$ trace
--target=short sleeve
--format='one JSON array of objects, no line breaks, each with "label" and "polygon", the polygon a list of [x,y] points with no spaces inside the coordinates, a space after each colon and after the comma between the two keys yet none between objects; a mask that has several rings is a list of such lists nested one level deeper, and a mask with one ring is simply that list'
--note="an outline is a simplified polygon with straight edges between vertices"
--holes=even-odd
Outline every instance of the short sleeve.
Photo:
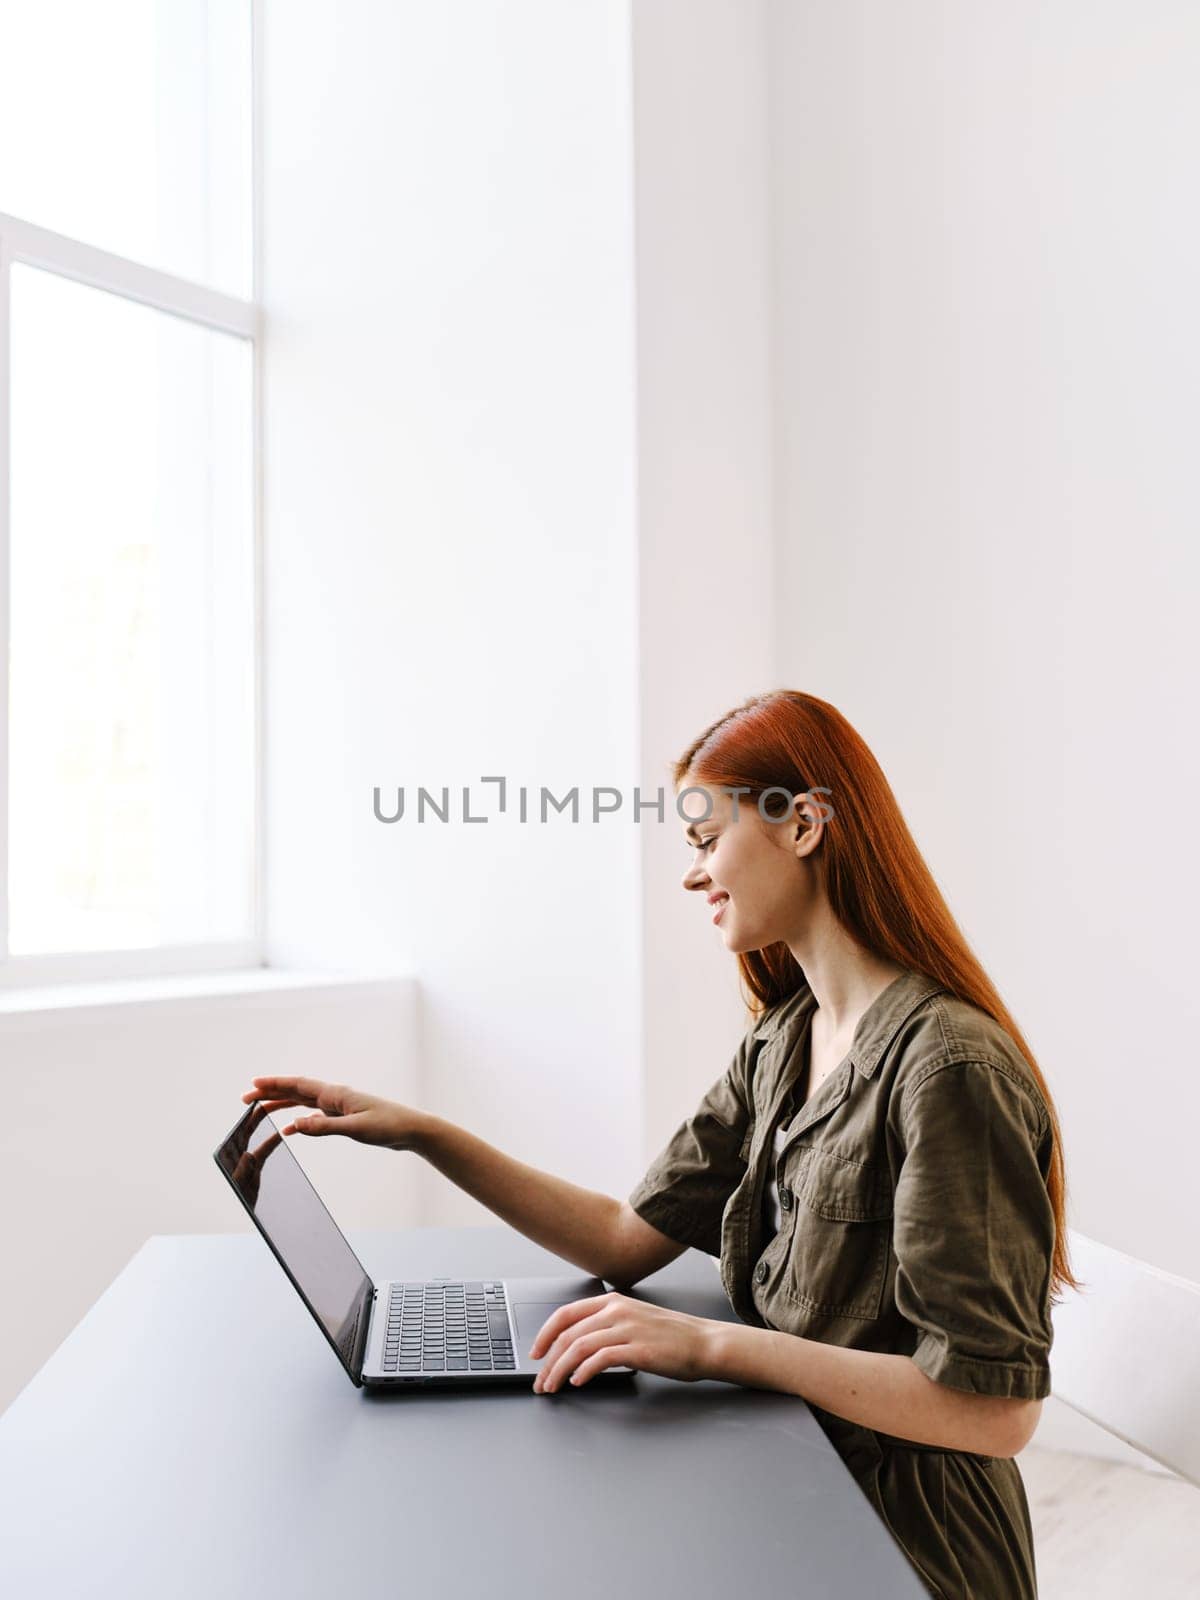
[{"label": "short sleeve", "polygon": [[898,1312],[921,1331],[912,1359],[928,1377],[958,1390],[1040,1400],[1050,1393],[1049,1351],[1053,1338],[1049,1299],[1056,1223],[1047,1187],[1052,1135],[1047,1114],[1036,1098],[1005,1070],[978,1060],[940,1066],[908,1087],[901,1097],[900,1125],[905,1149],[895,1188],[894,1245],[897,1260],[895,1299]]},{"label": "short sleeve", "polygon": [[729,1067],[705,1095],[696,1110],[679,1127],[627,1199],[631,1207],[642,1218],[674,1241],[720,1256],[722,1219],[726,1202],[748,1169],[743,1150],[751,1118],[745,1072],[752,1034],[746,1034]]}]

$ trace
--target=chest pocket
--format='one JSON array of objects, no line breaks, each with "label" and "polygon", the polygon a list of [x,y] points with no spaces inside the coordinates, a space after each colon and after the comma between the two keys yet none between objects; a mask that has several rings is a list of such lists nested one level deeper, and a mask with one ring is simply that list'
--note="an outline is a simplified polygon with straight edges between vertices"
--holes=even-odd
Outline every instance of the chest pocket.
[{"label": "chest pocket", "polygon": [[880,1316],[891,1241],[893,1198],[890,1176],[885,1166],[855,1161],[818,1148],[806,1148],[793,1160],[786,1179],[792,1194],[790,1232],[781,1280],[782,1293],[804,1309],[829,1315],[869,1320]]}]

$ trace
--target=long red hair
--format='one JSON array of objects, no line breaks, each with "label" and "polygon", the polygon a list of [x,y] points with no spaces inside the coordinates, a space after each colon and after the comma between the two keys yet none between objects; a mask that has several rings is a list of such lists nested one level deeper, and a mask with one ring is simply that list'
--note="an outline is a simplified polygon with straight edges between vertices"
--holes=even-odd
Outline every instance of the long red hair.
[{"label": "long red hair", "polygon": [[[747,789],[740,805],[779,787],[794,795],[814,790],[813,801],[833,810],[820,850],[825,889],[833,912],[855,940],[866,949],[931,978],[987,1014],[1005,1029],[1029,1066],[1049,1112],[1053,1142],[1047,1185],[1056,1225],[1051,1274],[1051,1300],[1058,1299],[1062,1286],[1081,1287],[1070,1270],[1066,1246],[1066,1182],[1058,1117],[1046,1081],[1021,1032],[964,937],[913,838],[886,777],[865,741],[833,705],[800,691],[777,690],[750,698],[710,725],[675,762],[674,783]],[[798,990],[804,973],[783,942],[737,955],[748,1006],[753,1016]],[[783,794],[775,805],[764,801],[767,814],[786,808]]]}]

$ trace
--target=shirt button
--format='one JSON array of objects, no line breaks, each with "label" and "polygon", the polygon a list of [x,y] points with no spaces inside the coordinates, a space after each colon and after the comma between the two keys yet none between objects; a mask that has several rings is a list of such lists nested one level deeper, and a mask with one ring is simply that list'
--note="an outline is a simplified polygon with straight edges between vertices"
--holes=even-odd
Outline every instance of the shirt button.
[{"label": "shirt button", "polygon": [[784,1212],[788,1211],[792,1208],[793,1198],[792,1192],[788,1189],[783,1189],[780,1194],[780,1203]]},{"label": "shirt button", "polygon": [[769,1266],[764,1262],[759,1262],[755,1269],[754,1276],[756,1282],[760,1284],[764,1283],[769,1273]]}]

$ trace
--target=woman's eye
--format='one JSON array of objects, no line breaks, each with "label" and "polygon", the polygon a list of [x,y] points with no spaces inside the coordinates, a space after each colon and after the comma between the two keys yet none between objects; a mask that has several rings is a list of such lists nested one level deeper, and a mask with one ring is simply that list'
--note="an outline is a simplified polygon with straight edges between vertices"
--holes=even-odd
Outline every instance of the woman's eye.
[{"label": "woman's eye", "polygon": [[701,840],[699,846],[700,850],[706,850],[715,840],[716,836],[710,836]]}]

